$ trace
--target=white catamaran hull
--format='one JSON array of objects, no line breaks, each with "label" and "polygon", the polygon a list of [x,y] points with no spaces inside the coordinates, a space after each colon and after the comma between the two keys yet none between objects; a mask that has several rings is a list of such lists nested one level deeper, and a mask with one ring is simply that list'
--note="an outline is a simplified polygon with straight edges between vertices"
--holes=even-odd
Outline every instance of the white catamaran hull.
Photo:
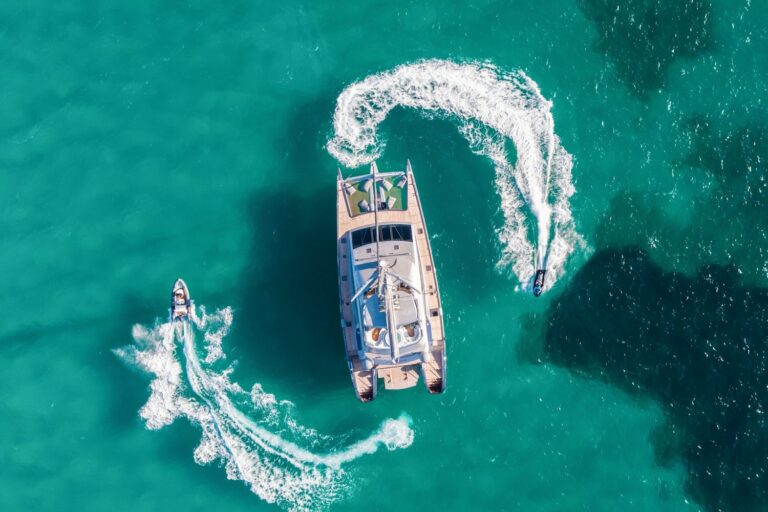
[{"label": "white catamaran hull", "polygon": [[[373,163],[370,175],[355,177],[345,180],[339,175],[337,181],[337,256],[339,279],[341,322],[348,364],[354,388],[359,400],[370,401],[376,397],[379,379],[383,379],[385,389],[401,389],[415,386],[421,376],[430,393],[442,393],[445,388],[446,359],[443,314],[431,248],[416,185],[409,161],[406,172],[394,173],[379,173]],[[388,350],[379,350],[371,345],[370,330],[364,308],[360,304],[371,292],[362,297],[360,275],[375,264],[369,262],[375,257],[380,259],[380,234],[388,225],[394,228],[409,228],[407,244],[411,249],[408,255],[412,260],[411,273],[407,278],[398,273],[398,257],[392,256],[387,264],[375,271],[368,270],[372,282],[382,278],[378,274],[393,265],[390,273],[402,281],[399,286],[417,298],[411,312],[414,321],[406,326],[419,341],[400,348],[390,340]],[[387,317],[386,329],[374,328],[375,334],[392,331],[391,316],[404,316],[409,313],[401,310],[400,302],[391,307],[383,296],[379,311]],[[361,246],[358,233],[370,228],[377,243]],[[383,245],[385,250],[402,250],[393,233]],[[352,242],[356,235],[358,244]]]}]

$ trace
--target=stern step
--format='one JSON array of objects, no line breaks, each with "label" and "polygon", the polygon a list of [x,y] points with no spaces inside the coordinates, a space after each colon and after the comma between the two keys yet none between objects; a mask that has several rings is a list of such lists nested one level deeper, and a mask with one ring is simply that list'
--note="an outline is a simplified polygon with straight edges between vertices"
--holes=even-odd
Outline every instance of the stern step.
[{"label": "stern step", "polygon": [[386,390],[395,389],[406,389],[414,386],[418,383],[419,375],[415,364],[410,366],[393,367],[381,368],[377,369],[378,377],[384,379],[384,385]]}]

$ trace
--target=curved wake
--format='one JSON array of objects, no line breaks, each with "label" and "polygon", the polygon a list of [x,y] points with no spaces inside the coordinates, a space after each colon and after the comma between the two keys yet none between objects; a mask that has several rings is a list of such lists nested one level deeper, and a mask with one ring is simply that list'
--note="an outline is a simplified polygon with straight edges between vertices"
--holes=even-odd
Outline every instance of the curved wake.
[{"label": "curved wake", "polygon": [[[133,329],[134,344],[115,350],[119,357],[154,376],[150,386],[150,397],[139,413],[149,429],[159,429],[170,424],[178,417],[183,417],[202,428],[202,438],[194,453],[194,460],[201,465],[218,460],[224,465],[228,479],[243,481],[260,498],[290,510],[323,509],[347,493],[350,486],[349,476],[340,466],[367,454],[374,453],[382,445],[391,450],[409,446],[414,438],[409,418],[388,419],[369,437],[350,446],[316,453],[320,448],[338,446],[338,441],[296,424],[291,414],[292,403],[278,400],[255,383],[250,393],[229,379],[233,367],[227,366],[217,369],[226,358],[222,348],[222,338],[227,335],[233,316],[229,307],[209,315],[201,307],[201,317],[192,314],[192,323],[158,324],[151,328],[136,324]],[[203,358],[199,357],[196,342],[197,333],[203,333]]]},{"label": "curved wake", "polygon": [[[503,249],[498,268],[510,266],[520,281],[527,286],[536,270],[547,268],[550,286],[562,272],[566,260],[577,244],[583,243],[574,226],[569,200],[574,191],[571,179],[572,159],[555,134],[550,102],[542,96],[537,84],[523,72],[506,73],[489,63],[457,63],[441,60],[426,60],[370,76],[347,87],[338,98],[334,118],[334,136],[327,144],[328,151],[346,167],[357,167],[377,159],[385,148],[377,133],[378,126],[396,106],[412,108],[429,115],[458,120],[460,132],[469,143],[473,151],[490,159],[495,166],[497,187],[506,224],[497,232]],[[512,140],[517,156],[513,166],[505,146],[506,140]],[[535,227],[526,221],[527,210],[535,217]],[[537,233],[529,237],[529,229]]]}]

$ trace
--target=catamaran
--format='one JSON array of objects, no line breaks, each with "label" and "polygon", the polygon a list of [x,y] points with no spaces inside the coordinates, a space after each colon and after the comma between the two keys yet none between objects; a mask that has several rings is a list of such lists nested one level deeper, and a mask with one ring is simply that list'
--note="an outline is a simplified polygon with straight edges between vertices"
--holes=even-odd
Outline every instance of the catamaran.
[{"label": "catamaran", "polygon": [[370,174],[343,179],[339,170],[337,181],[337,257],[339,277],[341,324],[349,369],[354,389],[359,399],[364,402],[372,401],[377,395],[378,380],[383,379],[385,389],[404,389],[416,385],[421,374],[428,391],[433,394],[444,392],[445,386],[446,357],[443,314],[432,253],[417,189],[409,161],[405,172],[378,172],[375,162],[371,166]]}]

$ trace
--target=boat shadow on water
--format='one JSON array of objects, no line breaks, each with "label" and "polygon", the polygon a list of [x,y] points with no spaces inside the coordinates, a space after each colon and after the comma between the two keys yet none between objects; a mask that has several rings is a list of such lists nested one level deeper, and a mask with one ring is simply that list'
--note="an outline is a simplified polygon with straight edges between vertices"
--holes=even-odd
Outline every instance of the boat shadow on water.
[{"label": "boat shadow on water", "polygon": [[240,362],[253,366],[258,375],[265,375],[295,388],[295,396],[314,395],[323,390],[334,390],[349,385],[340,328],[334,235],[335,217],[332,188],[302,196],[286,188],[269,193],[259,193],[251,202],[249,218],[253,220],[251,256],[242,281],[245,294],[241,301],[242,309],[237,321],[238,337],[247,341],[238,344]]},{"label": "boat shadow on water", "polygon": [[[241,280],[242,297],[238,302],[233,334],[239,339],[235,356],[241,367],[252,368],[250,374],[261,376],[288,388],[292,400],[349,387],[349,379],[345,361],[339,313],[335,245],[335,193],[332,161],[325,152],[323,127],[328,125],[332,115],[335,95],[330,91],[296,107],[280,146],[285,148],[285,161],[276,172],[273,186],[255,192],[248,205],[251,238],[250,255]],[[327,172],[328,179],[321,179],[323,171]]]}]

